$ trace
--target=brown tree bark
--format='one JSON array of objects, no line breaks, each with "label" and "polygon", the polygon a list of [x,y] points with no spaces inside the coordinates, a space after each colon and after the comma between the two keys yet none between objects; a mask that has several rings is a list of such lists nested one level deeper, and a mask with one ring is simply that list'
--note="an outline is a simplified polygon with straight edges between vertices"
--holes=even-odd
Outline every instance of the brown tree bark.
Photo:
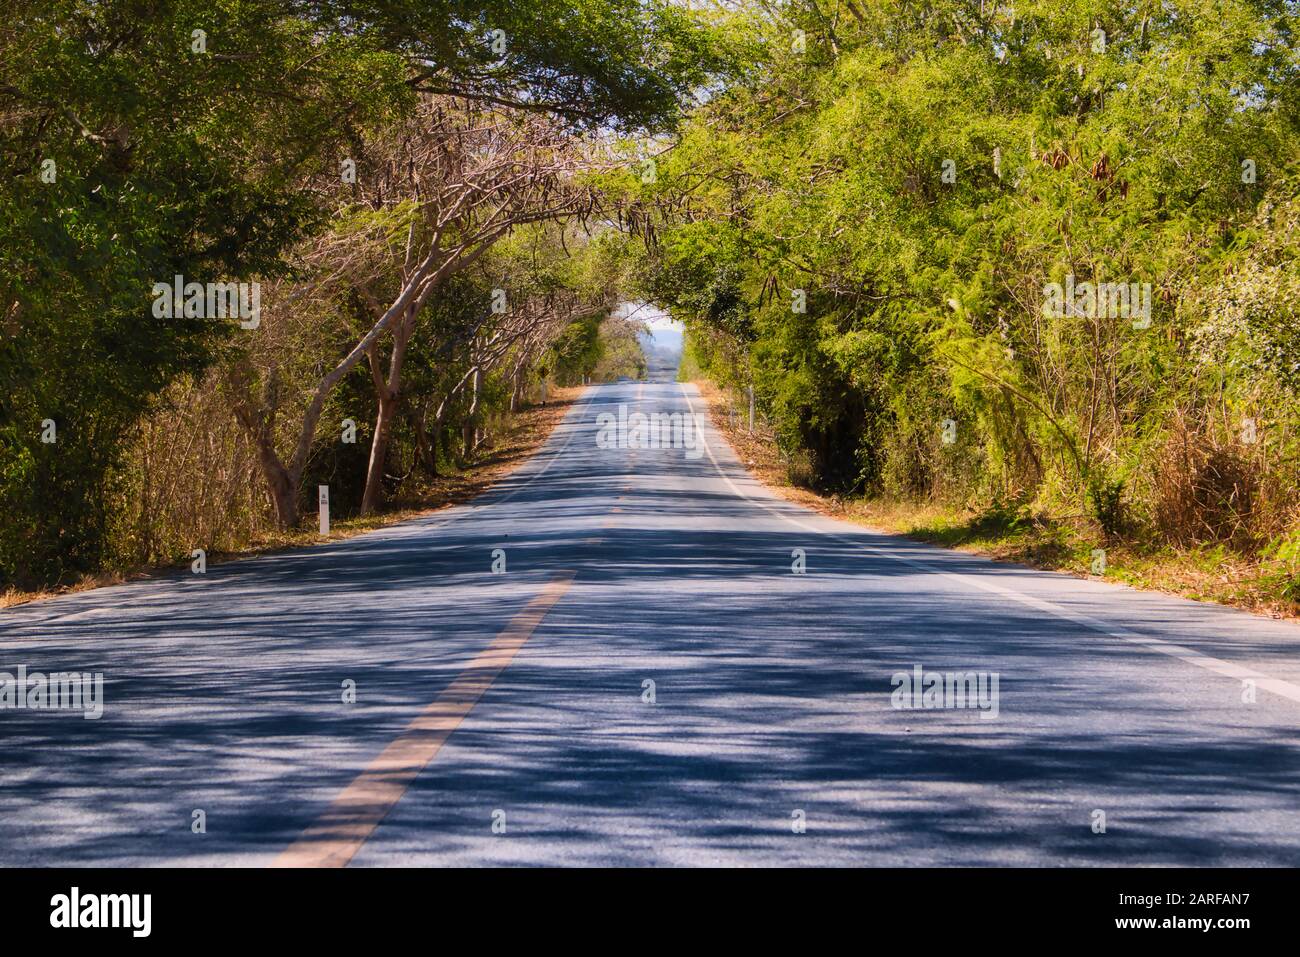
[{"label": "brown tree bark", "polygon": [[391,434],[392,422],[399,402],[401,386],[401,375],[406,347],[414,327],[415,306],[411,306],[394,329],[394,341],[387,379],[383,375],[376,349],[372,347],[368,353],[378,408],[361,507],[362,516],[373,514],[382,503],[383,491],[382,486]]},{"label": "brown tree bark", "polygon": [[[268,379],[267,395],[263,396],[263,408],[255,409],[248,401],[235,401],[233,408],[236,418],[253,442],[259,465],[263,474],[279,526],[285,528],[295,527],[300,519],[297,494],[298,480],[290,468],[286,467],[277,454],[274,444],[274,423],[275,417],[273,375]],[[242,395],[244,379],[239,377],[242,370],[236,369],[232,373],[236,395]]]}]

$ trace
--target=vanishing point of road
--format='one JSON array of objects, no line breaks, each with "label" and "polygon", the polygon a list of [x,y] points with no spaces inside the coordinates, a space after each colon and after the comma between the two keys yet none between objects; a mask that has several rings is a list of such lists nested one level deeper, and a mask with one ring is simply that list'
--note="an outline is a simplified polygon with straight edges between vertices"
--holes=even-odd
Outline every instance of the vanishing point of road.
[{"label": "vanishing point of road", "polygon": [[[589,387],[537,455],[476,501],[356,537],[85,592],[0,612],[0,670],[103,672],[105,707],[98,721],[69,712],[0,709],[0,865],[1300,865],[1300,627],[1235,610],[991,561],[867,531],[785,502],[752,479],[711,427],[703,451],[600,449],[596,439],[600,412],[704,412],[694,387],[666,381]],[[998,674],[998,710],[895,708],[893,675],[924,671]]]}]

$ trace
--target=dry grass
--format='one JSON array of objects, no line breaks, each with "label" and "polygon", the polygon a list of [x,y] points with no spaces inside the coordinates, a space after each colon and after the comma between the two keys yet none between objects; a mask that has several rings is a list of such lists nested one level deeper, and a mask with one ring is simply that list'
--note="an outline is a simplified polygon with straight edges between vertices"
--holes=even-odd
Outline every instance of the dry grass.
[{"label": "dry grass", "polygon": [[1300,603],[1290,596],[1287,571],[1274,563],[1253,559],[1221,543],[1174,546],[1113,537],[1107,542],[1094,522],[1081,516],[1064,517],[955,509],[932,503],[850,499],[820,494],[792,481],[800,466],[781,457],[772,435],[761,430],[749,434],[743,415],[732,425],[725,411],[730,398],[709,381],[695,381],[708,406],[713,424],[756,478],[788,500],[880,533],[896,534],[998,560],[1091,578],[1091,549],[1105,546],[1107,567],[1104,579],[1141,589],[1239,607],[1275,618],[1300,619]]},{"label": "dry grass", "polygon": [[[418,501],[404,502],[375,515],[332,522],[328,539],[322,538],[316,528],[301,527],[288,530],[275,530],[256,535],[245,546],[235,550],[208,553],[207,561],[210,565],[238,558],[273,553],[326,541],[341,540],[467,502],[510,474],[541,447],[582,390],[578,387],[552,389],[548,404],[525,407],[513,416],[482,459],[465,469],[421,484]],[[161,572],[174,570],[174,566],[154,566],[117,573],[104,573],[85,576],[72,585],[55,590],[25,591],[10,589],[0,595],[0,609],[133,580],[146,579]]]},{"label": "dry grass", "polygon": [[1183,545],[1211,542],[1231,542],[1248,546],[1255,543],[1256,536],[1252,518],[1259,495],[1262,467],[1258,457],[1247,454],[1250,447],[1215,442],[1210,436],[1190,430],[1180,418],[1163,449],[1155,456],[1152,468],[1156,504],[1155,513],[1158,526],[1167,540]]}]

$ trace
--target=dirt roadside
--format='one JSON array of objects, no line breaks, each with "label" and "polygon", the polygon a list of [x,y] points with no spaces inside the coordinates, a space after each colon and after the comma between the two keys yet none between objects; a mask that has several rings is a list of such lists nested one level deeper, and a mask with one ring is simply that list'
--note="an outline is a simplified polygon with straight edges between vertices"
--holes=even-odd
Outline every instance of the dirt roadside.
[{"label": "dirt roadside", "polygon": [[1005,562],[1119,584],[1139,589],[1232,606],[1275,619],[1300,619],[1300,602],[1288,600],[1281,592],[1279,570],[1215,548],[1177,550],[1138,541],[1106,541],[1106,573],[1092,574],[1092,550],[1100,544],[1098,531],[1087,521],[1047,520],[1005,525],[988,521],[987,514],[934,504],[852,499],[822,494],[792,483],[788,465],[769,430],[748,431],[747,410],[709,380],[694,381],[707,405],[712,423],[754,477],[780,496],[834,518],[852,522],[876,533],[897,535]]},{"label": "dirt roadside", "polygon": [[[320,537],[317,528],[307,527],[315,520],[304,515],[304,527],[268,532],[239,550],[207,553],[206,560],[210,566],[241,558],[274,553],[352,537],[468,502],[485,492],[523,465],[543,446],[584,389],[580,387],[552,388],[547,403],[529,406],[513,415],[504,431],[495,436],[485,457],[465,469],[423,482],[417,500],[401,503],[374,516],[331,521],[329,538]],[[0,609],[121,583],[146,579],[176,570],[176,564],[164,564],[124,571],[89,575],[66,587],[37,591],[9,590],[0,595]]]}]

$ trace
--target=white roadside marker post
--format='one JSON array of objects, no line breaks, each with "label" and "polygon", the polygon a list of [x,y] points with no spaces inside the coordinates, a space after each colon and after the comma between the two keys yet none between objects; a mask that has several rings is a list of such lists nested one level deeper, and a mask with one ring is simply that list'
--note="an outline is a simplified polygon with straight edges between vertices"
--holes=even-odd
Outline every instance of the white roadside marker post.
[{"label": "white roadside marker post", "polygon": [[318,486],[319,500],[319,528],[321,536],[328,536],[330,524],[329,507],[329,488],[326,484]]}]

